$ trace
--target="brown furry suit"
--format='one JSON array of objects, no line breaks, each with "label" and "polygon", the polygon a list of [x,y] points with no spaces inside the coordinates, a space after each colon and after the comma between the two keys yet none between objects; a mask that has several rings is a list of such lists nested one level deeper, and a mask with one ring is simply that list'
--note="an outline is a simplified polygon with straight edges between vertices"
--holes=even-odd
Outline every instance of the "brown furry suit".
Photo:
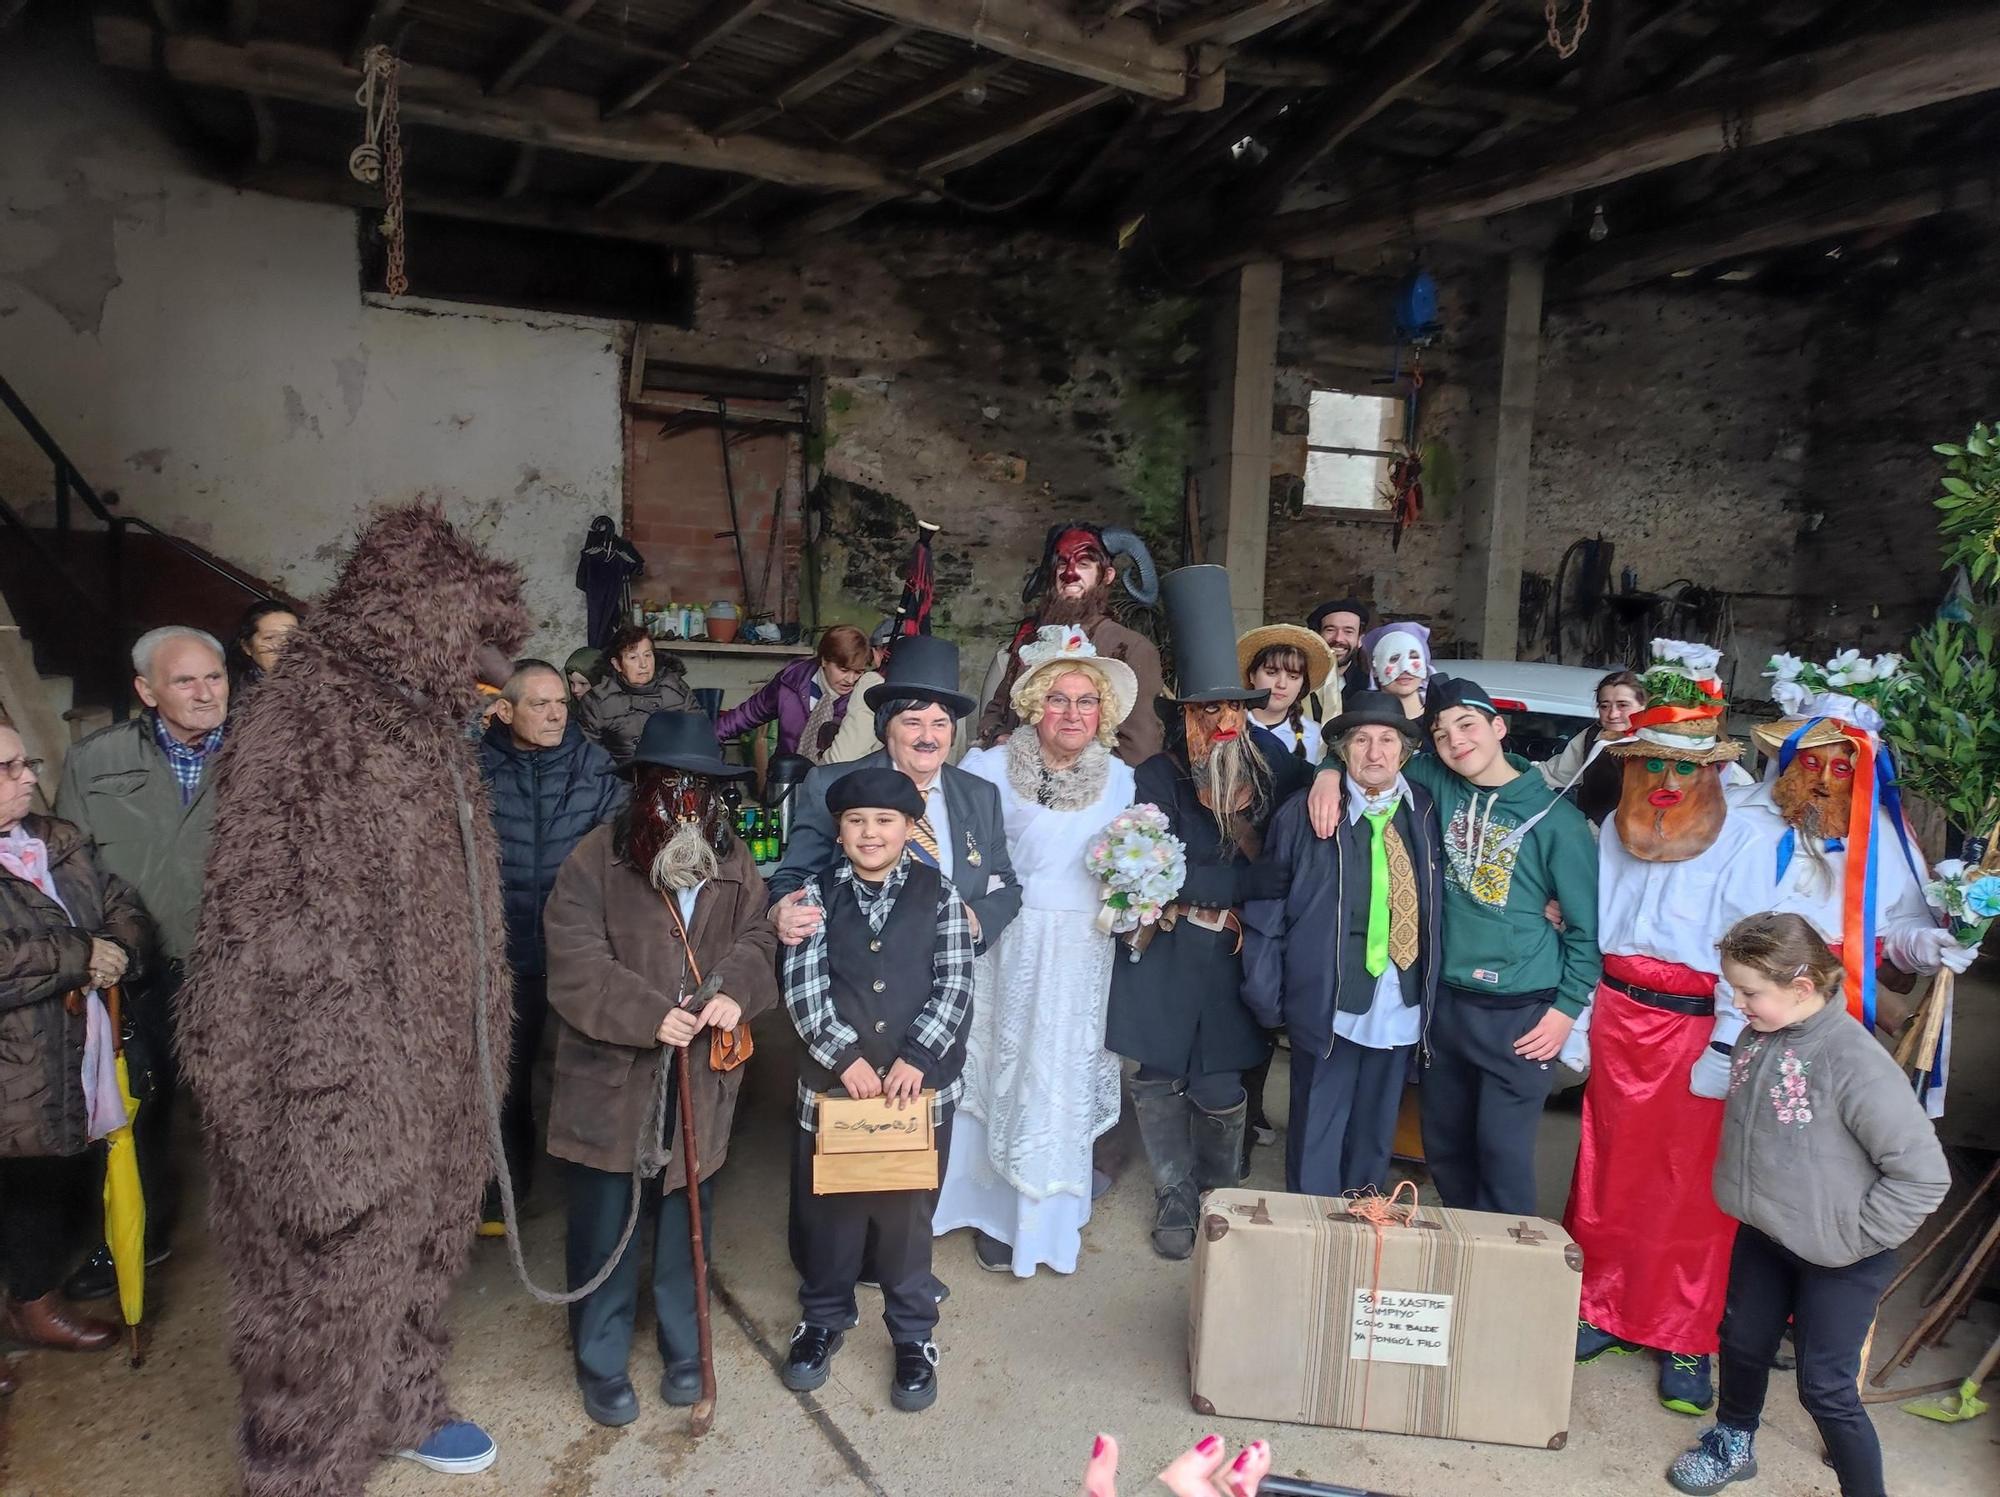
[{"label": "brown furry suit", "polygon": [[504,1089],[511,1008],[494,837],[466,725],[475,706],[473,662],[482,641],[512,654],[527,632],[517,570],[488,556],[426,505],[389,510],[367,526],[335,585],[290,640],[280,663],[231,723],[218,771],[216,825],[190,982],[180,997],[182,1065],[202,1104],[212,1182],[211,1227],[230,1279],[232,1360],[242,1381],[239,1452],[249,1497],[350,1497],[382,1454],[418,1445],[450,1417],[441,1375],[448,1347],[443,1308],[470,1241],[488,1168],[473,1027],[475,941],[449,765],[455,760],[473,804],[486,923],[493,1076]]}]

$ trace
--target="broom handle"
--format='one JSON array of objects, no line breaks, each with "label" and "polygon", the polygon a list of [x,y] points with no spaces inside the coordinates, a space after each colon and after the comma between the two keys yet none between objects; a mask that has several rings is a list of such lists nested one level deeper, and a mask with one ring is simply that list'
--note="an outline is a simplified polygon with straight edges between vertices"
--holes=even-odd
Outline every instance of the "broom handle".
[{"label": "broom handle", "polygon": [[[691,1432],[699,1437],[712,1426],[716,1397],[706,1255],[700,1193],[699,1159],[692,1103],[691,1071],[694,1040],[681,1049],[677,1069],[679,1106],[690,1226],[690,1245],[696,1306],[699,1354],[702,1377],[702,1395],[691,1413]],[[670,896],[665,901],[684,950],[690,974],[698,988],[704,983],[687,928],[676,901]]]}]

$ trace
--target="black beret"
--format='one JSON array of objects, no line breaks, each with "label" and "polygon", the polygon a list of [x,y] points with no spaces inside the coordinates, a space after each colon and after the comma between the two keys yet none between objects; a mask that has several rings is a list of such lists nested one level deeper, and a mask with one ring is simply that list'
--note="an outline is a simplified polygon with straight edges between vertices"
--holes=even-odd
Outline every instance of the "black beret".
[{"label": "black beret", "polygon": [[1318,633],[1324,621],[1331,614],[1341,612],[1351,613],[1356,616],[1362,629],[1366,629],[1370,623],[1371,611],[1365,603],[1353,598],[1342,598],[1320,603],[1308,617],[1307,627]]},{"label": "black beret", "polygon": [[899,770],[886,767],[872,767],[853,771],[836,780],[828,789],[826,802],[829,813],[836,820],[847,810],[863,808],[881,808],[899,811],[915,820],[925,814],[926,802],[910,778]]}]

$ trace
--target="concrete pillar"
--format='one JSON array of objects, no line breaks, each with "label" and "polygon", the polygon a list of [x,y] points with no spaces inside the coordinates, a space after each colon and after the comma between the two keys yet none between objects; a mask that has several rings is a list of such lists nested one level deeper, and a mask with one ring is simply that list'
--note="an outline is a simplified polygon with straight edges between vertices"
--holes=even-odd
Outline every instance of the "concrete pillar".
[{"label": "concrete pillar", "polygon": [[1519,602],[1541,337],[1544,267],[1540,255],[1516,254],[1506,262],[1498,396],[1479,436],[1478,481],[1468,487],[1464,512],[1464,545],[1457,599],[1458,634],[1470,657],[1511,660],[1518,656]]},{"label": "concrete pillar", "polygon": [[1208,369],[1204,458],[1197,470],[1203,518],[1205,560],[1226,565],[1231,574],[1231,595],[1239,632],[1263,623],[1277,333],[1282,267],[1277,261],[1250,263],[1216,282]]}]

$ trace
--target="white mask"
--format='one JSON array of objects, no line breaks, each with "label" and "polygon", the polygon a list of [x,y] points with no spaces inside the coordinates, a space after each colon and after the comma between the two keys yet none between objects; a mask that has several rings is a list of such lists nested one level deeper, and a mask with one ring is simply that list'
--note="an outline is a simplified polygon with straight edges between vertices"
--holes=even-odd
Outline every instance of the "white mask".
[{"label": "white mask", "polygon": [[1386,688],[1390,683],[1407,674],[1424,680],[1430,673],[1422,642],[1413,634],[1400,630],[1392,630],[1376,641],[1371,660],[1375,676],[1380,686]]}]

